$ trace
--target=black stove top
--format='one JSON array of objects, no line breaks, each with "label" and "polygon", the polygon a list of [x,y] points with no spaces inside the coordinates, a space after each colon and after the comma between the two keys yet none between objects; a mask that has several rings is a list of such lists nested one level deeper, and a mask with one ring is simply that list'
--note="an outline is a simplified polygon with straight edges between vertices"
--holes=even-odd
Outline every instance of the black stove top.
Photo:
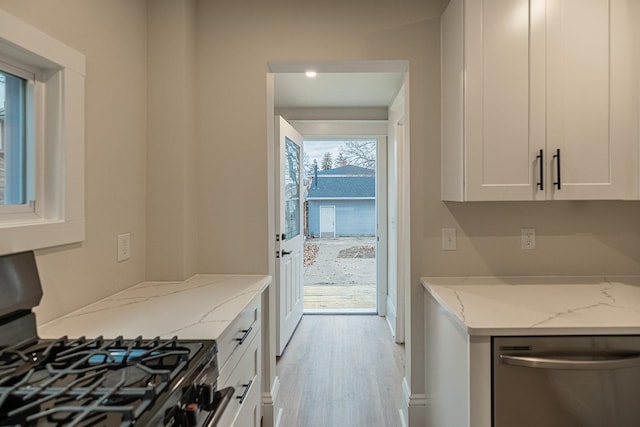
[{"label": "black stove top", "polygon": [[[64,337],[56,340],[31,340],[0,349],[0,426],[126,426],[135,424],[148,425],[164,424],[161,420],[171,416],[171,411],[180,406],[180,401],[197,401],[198,396],[188,396],[188,390],[195,394],[196,378],[215,361],[216,345],[211,341],[162,340],[158,339],[144,340],[140,338],[129,340],[118,338],[108,341],[100,337],[93,339],[68,339]],[[152,424],[144,423],[152,417],[160,417]]]}]

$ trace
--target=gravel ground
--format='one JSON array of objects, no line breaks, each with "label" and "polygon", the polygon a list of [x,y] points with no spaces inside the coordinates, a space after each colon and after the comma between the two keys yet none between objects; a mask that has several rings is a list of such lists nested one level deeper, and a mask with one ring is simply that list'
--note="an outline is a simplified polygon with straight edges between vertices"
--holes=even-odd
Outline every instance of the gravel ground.
[{"label": "gravel ground", "polygon": [[304,265],[305,309],[328,309],[363,308],[376,309],[376,278],[375,237],[369,237],[351,238],[313,239],[305,242],[305,254]]},{"label": "gravel ground", "polygon": [[371,245],[359,245],[340,250],[338,254],[338,258],[375,258],[375,246]]}]

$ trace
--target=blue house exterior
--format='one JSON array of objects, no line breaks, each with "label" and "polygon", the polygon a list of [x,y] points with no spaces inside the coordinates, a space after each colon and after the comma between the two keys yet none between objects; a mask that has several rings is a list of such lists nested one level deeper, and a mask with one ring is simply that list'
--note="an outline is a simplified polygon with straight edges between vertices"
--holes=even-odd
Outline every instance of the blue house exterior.
[{"label": "blue house exterior", "polygon": [[321,171],[317,171],[314,175],[307,190],[307,236],[314,237],[368,236],[375,236],[376,232],[375,187],[375,170],[350,165],[346,165],[338,168]]}]

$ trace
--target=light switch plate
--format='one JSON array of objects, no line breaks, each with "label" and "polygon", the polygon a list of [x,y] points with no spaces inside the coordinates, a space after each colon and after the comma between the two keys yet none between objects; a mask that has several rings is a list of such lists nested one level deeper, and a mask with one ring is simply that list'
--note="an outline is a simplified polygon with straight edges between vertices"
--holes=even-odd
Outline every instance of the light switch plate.
[{"label": "light switch plate", "polygon": [[442,250],[449,251],[453,251],[457,249],[456,234],[456,228],[442,228]]}]

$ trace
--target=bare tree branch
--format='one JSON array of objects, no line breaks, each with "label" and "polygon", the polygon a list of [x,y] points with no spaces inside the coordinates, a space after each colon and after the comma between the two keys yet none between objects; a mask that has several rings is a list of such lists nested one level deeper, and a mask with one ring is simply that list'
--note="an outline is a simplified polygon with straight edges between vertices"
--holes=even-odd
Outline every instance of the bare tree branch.
[{"label": "bare tree branch", "polygon": [[341,147],[341,151],[348,164],[367,168],[371,169],[375,169],[376,165],[376,141],[368,140],[370,141],[348,141],[343,145]]}]

